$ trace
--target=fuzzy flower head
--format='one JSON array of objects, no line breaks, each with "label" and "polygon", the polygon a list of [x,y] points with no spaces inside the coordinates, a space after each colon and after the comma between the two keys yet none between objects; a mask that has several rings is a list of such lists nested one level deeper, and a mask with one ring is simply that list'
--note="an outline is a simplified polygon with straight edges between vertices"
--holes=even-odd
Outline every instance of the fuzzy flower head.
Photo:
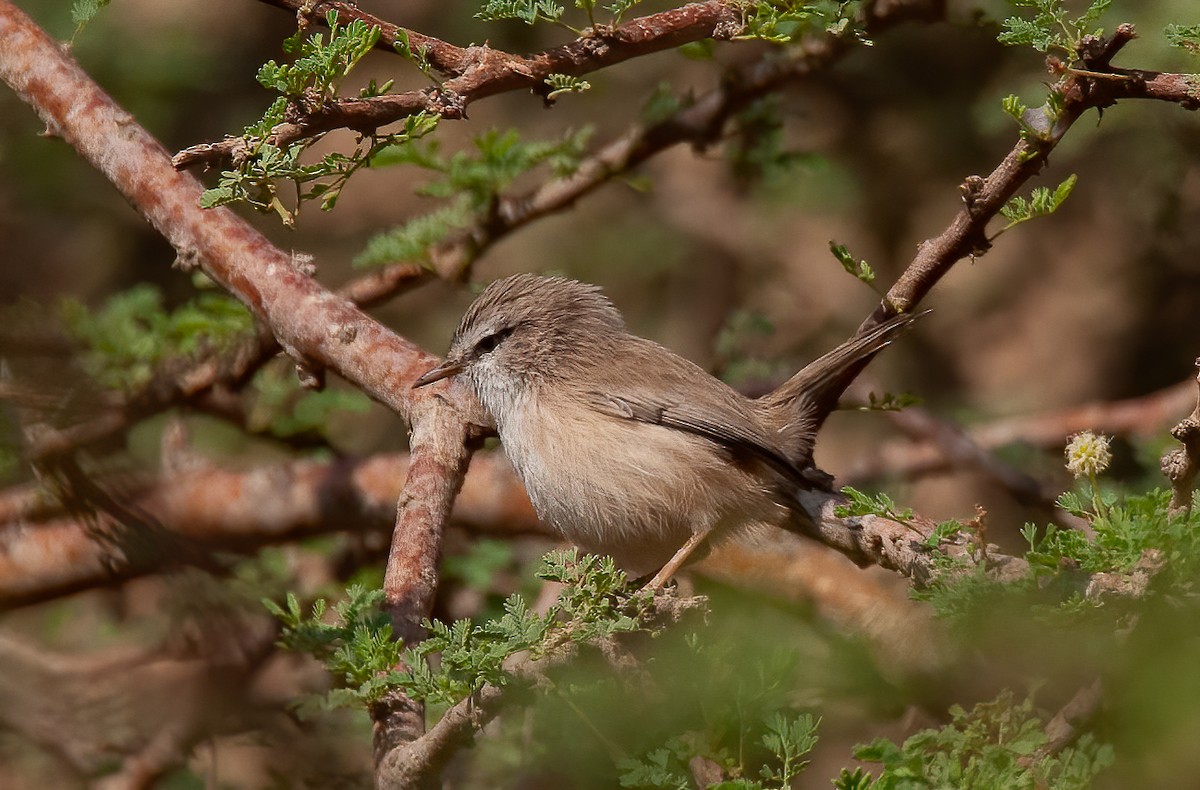
[{"label": "fuzzy flower head", "polygon": [[1065,451],[1067,469],[1077,478],[1086,477],[1092,478],[1107,469],[1111,461],[1110,441],[1108,437],[1094,434],[1090,431],[1085,431],[1072,436]]}]

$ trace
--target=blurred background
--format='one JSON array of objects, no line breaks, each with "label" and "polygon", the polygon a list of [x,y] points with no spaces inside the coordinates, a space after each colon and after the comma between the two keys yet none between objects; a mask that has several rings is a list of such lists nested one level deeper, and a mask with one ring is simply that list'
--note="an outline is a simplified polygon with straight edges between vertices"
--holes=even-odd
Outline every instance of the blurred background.
[{"label": "blurred background", "polygon": [[[986,175],[1013,146],[1018,132],[1000,104],[1011,93],[1036,107],[1051,79],[1038,52],[996,44],[997,20],[1013,12],[1002,2],[948,3],[946,23],[904,25],[853,51],[827,70],[791,83],[769,107],[784,120],[777,143],[791,164],[760,177],[732,165],[727,146],[677,146],[560,212],[507,236],[475,262],[472,284],[519,271],[557,272],[602,285],[636,330],[751,390],[778,381],[847,337],[875,307],[880,295],[843,271],[828,249],[835,240],[874,268],[882,292],[908,264],[921,241],[942,232],[960,205],[959,185],[970,175]],[[911,392],[931,414],[967,427],[1065,411],[1083,404],[1149,396],[1190,379],[1200,347],[1194,320],[1200,300],[1200,129],[1195,114],[1167,104],[1127,102],[1079,121],[1035,184],[1052,187],[1075,173],[1075,191],[1057,213],[1008,231],[978,260],[961,262],[924,303],[934,312],[872,364],[854,394]],[[54,393],[92,390],[53,318],[66,298],[95,309],[135,284],[152,283],[171,307],[195,296],[192,278],[170,267],[175,253],[105,181],[60,140],[44,137],[34,113],[5,88],[0,98],[0,353]],[[72,50],[84,68],[171,151],[234,134],[259,117],[272,98],[253,76],[296,28],[291,13],[249,0],[171,3],[160,0],[117,0],[80,34]],[[168,581],[154,577],[0,614],[0,628],[22,640],[9,659],[35,675],[50,667],[76,679],[108,674],[131,645],[203,642],[201,620],[178,614],[229,590],[190,570]],[[444,154],[467,148],[485,131],[518,129],[524,140],[553,139],[588,127],[592,149],[613,140],[637,121],[657,91],[702,94],[719,84],[722,67],[760,56],[767,44],[718,43],[710,60],[668,51],[588,74],[589,92],[561,97],[551,109],[524,92],[499,95],[471,105],[468,120],[443,122],[436,133]],[[844,411],[833,416],[818,442],[817,463],[841,479],[881,491],[932,519],[971,518],[978,503],[989,512],[989,539],[1017,549],[1020,526],[1049,516],[970,464],[933,464],[934,474],[913,475],[903,461],[911,432],[885,414]],[[360,274],[351,263],[373,236],[439,206],[413,190],[429,177],[414,167],[367,169],[352,180],[332,213],[307,203],[294,230],[270,216],[241,212],[279,246],[315,256],[320,281],[334,288]],[[332,412],[315,447],[304,449],[242,434],[213,418],[183,414],[193,446],[213,464],[244,469],[314,451],[321,457],[365,456],[404,448],[405,424],[380,406]],[[805,667],[871,665],[884,641],[902,643],[914,613],[898,581],[881,572],[870,584],[886,604],[891,637],[865,638],[822,616],[822,601],[802,594],[755,611],[803,647]],[[451,571],[440,615],[476,615],[512,589],[534,592],[528,566],[550,540],[482,541],[464,531],[448,538]],[[476,20],[477,3],[454,0],[362,1],[360,9],[455,44],[531,53],[572,39],[561,27]],[[343,535],[258,554],[278,592],[379,574],[379,542]],[[209,742],[169,786],[291,786],[305,770],[270,774],[273,722],[248,739]],[[477,287],[433,281],[371,312],[431,352],[440,354]],[[1196,70],[1195,59],[1164,45],[1164,24],[1198,22],[1190,0],[1117,3],[1100,24],[1134,23],[1142,36],[1116,57],[1117,66],[1174,71]],[[342,714],[341,724],[305,725],[313,751],[302,761],[325,786],[363,783],[370,741],[366,717]],[[1152,415],[1118,435],[1113,478],[1135,488],[1158,484],[1157,457],[1170,440],[1166,430],[1186,414],[1193,391],[1183,391],[1183,411]],[[12,733],[0,738],[0,785],[80,782],[52,753]],[[1061,438],[999,442],[998,455],[1052,492],[1070,487],[1061,459]],[[831,737],[830,757],[810,771],[813,787],[825,786],[856,740],[912,729],[900,696],[873,709],[870,724]],[[345,84],[347,95],[371,80],[396,79],[396,91],[423,86],[425,78],[397,58],[373,52]],[[153,469],[167,418],[155,418],[113,449],[123,467]],[[280,703],[318,675],[296,658],[278,658],[280,668],[255,693]],[[73,32],[68,3],[22,0],[18,4],[57,38]],[[160,677],[143,687],[156,705],[176,705],[182,682]],[[853,681],[901,687],[883,661]],[[12,486],[32,480],[29,468],[13,462],[1,471]],[[352,144],[352,135],[333,132],[315,150],[328,152]],[[515,195],[547,179],[539,170],[509,187]],[[828,701],[830,683],[808,677],[816,695]],[[667,5],[646,1],[632,13],[651,13]],[[834,731],[856,716],[829,714]],[[722,587],[712,594],[737,598],[746,592]]]}]

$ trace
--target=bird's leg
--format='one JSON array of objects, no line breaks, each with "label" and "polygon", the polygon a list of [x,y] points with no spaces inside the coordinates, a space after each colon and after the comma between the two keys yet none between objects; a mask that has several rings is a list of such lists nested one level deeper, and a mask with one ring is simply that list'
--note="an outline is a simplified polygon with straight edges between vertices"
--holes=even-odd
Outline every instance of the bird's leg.
[{"label": "bird's leg", "polygon": [[709,534],[710,530],[704,530],[694,532],[672,557],[642,589],[642,591],[655,591],[659,589],[680,569],[690,556]]}]

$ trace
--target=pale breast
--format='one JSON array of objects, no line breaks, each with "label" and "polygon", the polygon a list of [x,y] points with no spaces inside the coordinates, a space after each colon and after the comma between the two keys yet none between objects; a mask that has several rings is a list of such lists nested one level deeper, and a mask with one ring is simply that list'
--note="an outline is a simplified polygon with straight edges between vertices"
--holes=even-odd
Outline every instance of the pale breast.
[{"label": "pale breast", "polygon": [[583,404],[547,395],[543,391],[537,398],[518,398],[500,423],[500,437],[540,517],[574,543],[590,551],[611,554],[630,574],[641,575],[659,569],[695,530],[714,528],[714,537],[730,533],[746,522],[779,523],[786,515],[759,480],[731,461],[724,450],[703,438],[666,427],[625,420],[595,411]]}]

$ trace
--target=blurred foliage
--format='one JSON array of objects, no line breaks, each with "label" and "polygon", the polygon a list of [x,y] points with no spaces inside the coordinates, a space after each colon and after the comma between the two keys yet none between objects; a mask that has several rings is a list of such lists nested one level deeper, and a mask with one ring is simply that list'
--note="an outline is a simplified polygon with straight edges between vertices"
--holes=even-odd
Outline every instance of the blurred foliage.
[{"label": "blurred foliage", "polygon": [[1085,734],[1074,743],[1055,754],[1040,756],[1037,752],[1047,746],[1046,722],[1035,712],[1031,699],[1016,703],[1011,692],[1004,692],[994,700],[978,704],[969,712],[956,705],[950,707],[951,723],[939,729],[923,730],[906,739],[901,747],[883,738],[855,749],[855,759],[881,764],[882,772],[873,779],[857,768],[855,773],[844,772],[834,784],[838,790],[905,790],[909,788],[1010,788],[1014,790],[1083,790],[1092,787],[1097,774],[1112,766],[1115,758],[1111,745],[1097,743],[1093,735]]},{"label": "blurred foliage", "polygon": [[86,349],[80,360],[85,370],[102,386],[132,394],[143,387],[170,362],[176,363],[227,349],[247,335],[253,324],[249,311],[237,301],[223,294],[204,292],[172,311],[164,309],[162,293],[154,286],[142,284],[111,297],[102,309],[93,312],[76,300],[66,298],[59,308],[65,328]]},{"label": "blurred foliage", "polygon": [[331,428],[330,419],[334,412],[366,413],[371,403],[366,395],[359,391],[330,386],[318,391],[306,390],[300,386],[294,373],[290,369],[286,373],[273,366],[266,366],[256,374],[253,381],[253,402],[247,418],[247,427],[254,432],[264,432],[276,437],[285,438],[309,436],[327,436]]},{"label": "blurred foliage", "polygon": [[493,209],[501,191],[522,175],[545,164],[553,176],[561,178],[573,173],[583,155],[591,129],[566,132],[558,141],[524,142],[516,130],[489,130],[473,138],[474,152],[459,151],[448,157],[442,155],[437,139],[423,145],[406,141],[384,147],[372,156],[372,168],[408,164],[437,175],[415,189],[416,194],[448,201],[448,205],[413,219],[401,226],[371,239],[366,248],[354,261],[357,266],[367,267],[425,259],[434,245],[444,240],[453,231],[483,217]]}]

